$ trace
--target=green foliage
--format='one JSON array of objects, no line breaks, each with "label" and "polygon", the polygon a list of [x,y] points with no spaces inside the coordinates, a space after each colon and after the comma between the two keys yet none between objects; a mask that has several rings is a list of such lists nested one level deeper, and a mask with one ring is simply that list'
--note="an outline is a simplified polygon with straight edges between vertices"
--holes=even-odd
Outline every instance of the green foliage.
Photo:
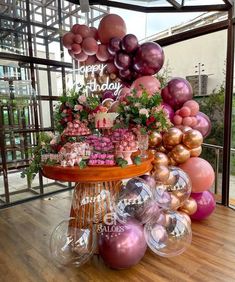
[{"label": "green foliage", "polygon": [[138,165],[142,164],[140,163],[142,162],[140,157],[139,156],[135,156],[133,159],[134,164]]},{"label": "green foliage", "polygon": [[115,159],[117,160],[116,161],[117,165],[123,168],[127,166],[128,164],[128,162],[124,159],[120,157]]}]

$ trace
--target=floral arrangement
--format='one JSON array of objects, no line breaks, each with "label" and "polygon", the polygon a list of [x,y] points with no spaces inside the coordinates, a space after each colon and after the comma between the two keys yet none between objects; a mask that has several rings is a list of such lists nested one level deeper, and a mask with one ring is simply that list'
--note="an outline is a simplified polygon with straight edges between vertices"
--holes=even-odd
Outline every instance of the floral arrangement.
[{"label": "floral arrangement", "polygon": [[167,114],[163,109],[161,105],[162,100],[159,92],[154,95],[149,95],[147,91],[143,88],[142,95],[137,94],[137,92],[134,88],[131,93],[131,95],[126,96],[124,101],[121,102],[118,108],[119,117],[118,119],[120,124],[123,125],[123,124],[127,127],[131,126],[135,126],[142,129],[142,131],[146,131],[156,130],[160,132],[164,132],[165,131],[172,126]]}]

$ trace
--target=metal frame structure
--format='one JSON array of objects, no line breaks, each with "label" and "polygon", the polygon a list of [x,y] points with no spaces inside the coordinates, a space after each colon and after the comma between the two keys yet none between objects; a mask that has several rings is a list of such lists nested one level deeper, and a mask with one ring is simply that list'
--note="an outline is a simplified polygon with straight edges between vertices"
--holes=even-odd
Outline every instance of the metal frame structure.
[{"label": "metal frame structure", "polygon": [[[2,59],[21,62],[28,69],[33,87],[38,91],[35,102],[49,101],[50,105],[50,115],[52,115],[53,107],[53,101],[57,100],[58,96],[54,95],[51,86],[52,79],[51,75],[52,71],[61,73],[62,84],[62,88],[66,90],[66,76],[67,70],[71,68],[72,64],[64,61],[64,53],[61,41],[62,30],[68,30],[73,23],[80,22],[86,22],[91,25],[102,17],[112,7],[147,13],[170,13],[220,11],[228,13],[228,19],[223,21],[207,25],[162,39],[157,41],[162,47],[172,44],[207,34],[222,30],[227,30],[227,52],[226,75],[226,86],[224,124],[226,125],[224,132],[223,167],[222,200],[222,205],[229,205],[229,184],[230,162],[231,138],[232,105],[233,85],[234,43],[234,0],[221,0],[221,4],[189,5],[190,0],[141,1],[122,1],[100,0],[101,1],[90,0],[89,2],[91,9],[88,17],[81,13],[78,0],[69,0],[69,2],[60,0],[18,0],[6,0],[0,3],[0,44],[5,35],[5,42],[7,34],[14,34],[17,45],[22,44],[24,53],[17,49],[11,54],[12,41],[9,45],[9,50],[0,50],[0,60]],[[38,87],[38,73],[41,69],[47,73],[48,83],[48,94],[42,93]],[[50,49],[48,46],[51,42],[55,42],[59,43],[61,56],[60,60],[50,57]],[[35,127],[31,132],[39,132],[43,130],[53,130],[53,124],[48,128],[43,127],[39,118],[35,123]],[[36,47],[41,44],[45,50],[46,58],[39,57],[36,51]],[[42,177],[40,183],[40,196],[44,193]],[[3,165],[3,172],[7,175],[7,165]],[[39,108],[35,107],[35,116],[38,117]],[[4,24],[11,22],[11,26],[4,26]],[[16,5],[18,5],[18,13],[16,14]],[[8,186],[7,179],[4,184]],[[3,147],[2,140],[0,146]]]}]

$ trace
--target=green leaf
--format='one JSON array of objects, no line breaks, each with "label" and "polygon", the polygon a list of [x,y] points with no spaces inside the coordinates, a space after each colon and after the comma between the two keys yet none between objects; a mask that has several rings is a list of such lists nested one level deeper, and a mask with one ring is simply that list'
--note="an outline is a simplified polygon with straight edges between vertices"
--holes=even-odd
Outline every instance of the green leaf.
[{"label": "green leaf", "polygon": [[135,156],[133,160],[134,164],[138,165],[142,164],[140,163],[142,162],[140,157],[138,156],[136,156],[136,158]]},{"label": "green leaf", "polygon": [[83,168],[87,167],[87,163],[86,160],[81,160],[79,163],[79,168],[81,169],[85,169]]},{"label": "green leaf", "polygon": [[116,161],[117,165],[123,168],[127,166],[128,164],[128,162],[124,159],[120,157],[115,159],[117,160]]}]

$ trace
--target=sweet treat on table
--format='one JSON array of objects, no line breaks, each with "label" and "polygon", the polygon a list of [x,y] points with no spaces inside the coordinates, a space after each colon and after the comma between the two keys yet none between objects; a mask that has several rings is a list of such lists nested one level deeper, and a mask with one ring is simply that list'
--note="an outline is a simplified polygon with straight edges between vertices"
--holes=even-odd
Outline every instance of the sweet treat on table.
[{"label": "sweet treat on table", "polygon": [[112,128],[114,123],[114,121],[118,115],[117,113],[108,113],[100,112],[102,113],[97,113],[95,116],[95,127],[99,129],[102,128]]},{"label": "sweet treat on table", "polygon": [[94,148],[92,149],[96,151],[105,152],[111,151],[115,148],[114,147],[112,140],[108,137],[104,137],[102,136],[100,137],[95,135],[91,135],[86,138],[87,142]]},{"label": "sweet treat on table", "polygon": [[114,157],[114,154],[98,153],[92,153],[89,159],[88,165],[92,165],[90,166],[97,165],[101,165],[112,166],[116,164]]},{"label": "sweet treat on table", "polygon": [[110,137],[111,138],[113,142],[117,142],[122,140],[123,138],[123,136],[125,136],[130,133],[132,133],[126,128],[117,128],[119,129],[115,129],[112,133]]},{"label": "sweet treat on table", "polygon": [[134,151],[133,152],[138,150],[138,144],[136,140],[136,138],[134,134],[130,132],[127,132],[122,138],[122,140],[117,143],[116,144],[115,148],[116,152],[130,151]]},{"label": "sweet treat on table", "polygon": [[90,133],[90,129],[88,128],[86,123],[79,120],[75,120],[72,122],[68,122],[67,126],[63,132],[63,135],[70,136],[74,136],[89,135]]}]

